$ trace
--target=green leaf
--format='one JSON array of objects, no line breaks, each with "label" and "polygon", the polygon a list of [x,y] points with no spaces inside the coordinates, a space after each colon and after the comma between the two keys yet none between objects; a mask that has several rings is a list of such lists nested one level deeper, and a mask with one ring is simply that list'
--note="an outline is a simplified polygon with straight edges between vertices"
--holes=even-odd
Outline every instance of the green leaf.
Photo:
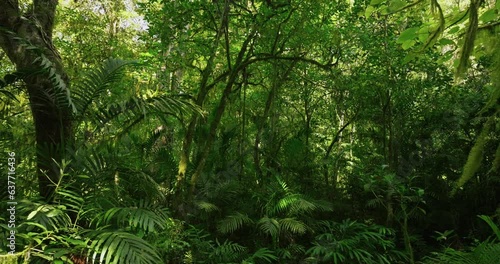
[{"label": "green leaf", "polygon": [[417,34],[418,38],[419,41],[423,43],[428,39],[430,31],[431,31],[429,26],[425,26],[421,28],[420,28],[416,34]]},{"label": "green leaf", "polygon": [[487,23],[496,19],[497,18],[496,9],[490,9],[483,13],[479,18],[483,23]]},{"label": "green leaf", "polygon": [[385,15],[389,14],[388,6],[384,4],[385,5],[381,5],[379,8],[380,12],[381,15]]},{"label": "green leaf", "polygon": [[[12,100],[19,102],[19,100],[17,99],[15,95],[8,91],[1,89],[0,89],[0,93],[4,94],[6,97]],[[0,80],[0,88],[1,87],[2,87],[2,83],[1,82],[4,82]]]},{"label": "green leaf", "polygon": [[89,248],[93,252],[92,256],[92,260],[102,261],[107,260],[103,263],[141,263],[148,264],[161,263],[161,259],[157,253],[155,248],[146,241],[131,234],[123,232],[106,232],[97,235]]},{"label": "green leaf", "polygon": [[253,223],[253,222],[246,214],[242,214],[238,212],[235,212],[237,213],[231,215],[220,221],[219,222],[217,227],[218,231],[224,234],[232,233],[242,227],[243,225]]},{"label": "green leaf", "polygon": [[35,211],[33,211],[28,215],[27,220],[31,220],[38,212],[36,209]]},{"label": "green leaf", "polygon": [[414,40],[407,40],[409,41],[405,41],[402,45],[402,47],[405,51],[406,50],[412,47],[417,42]]},{"label": "green leaf", "polygon": [[365,16],[366,18],[370,17],[372,13],[376,10],[375,7],[374,7],[370,5],[370,6],[367,7],[365,11]]},{"label": "green leaf", "polygon": [[58,259],[67,254],[70,252],[68,249],[57,249],[59,250],[55,251],[54,256],[54,258]]},{"label": "green leaf", "polygon": [[477,217],[481,218],[484,221],[490,226],[494,233],[500,241],[500,229],[492,220],[489,216],[481,215]]},{"label": "green leaf", "polygon": [[371,0],[370,5],[373,6],[380,4],[386,1],[384,0]]},{"label": "green leaf", "polygon": [[272,253],[274,252],[266,248],[259,248],[257,252],[254,253],[251,259],[254,260],[261,260],[265,261],[269,263],[276,263],[276,260],[279,258]]},{"label": "green leaf", "polygon": [[407,4],[403,1],[399,0],[394,0],[396,1],[392,1],[389,5],[389,6],[388,10],[392,12],[396,11],[404,7]]},{"label": "green leaf", "polygon": [[440,39],[439,43],[442,45],[454,45],[455,43],[455,42],[449,39],[445,38],[441,39]]},{"label": "green leaf", "polygon": [[404,57],[404,58],[402,62],[404,64],[406,64],[415,59],[416,56],[412,53],[408,54]]},{"label": "green leaf", "polygon": [[459,31],[460,29],[460,27],[458,26],[456,26],[452,28],[448,31],[449,34],[453,34]]},{"label": "green leaf", "polygon": [[306,225],[302,222],[293,218],[286,218],[284,219],[280,219],[279,222],[280,226],[280,230],[286,230],[292,233],[301,235],[306,233],[307,229]]},{"label": "green leaf", "polygon": [[409,28],[402,32],[399,37],[397,41],[399,44],[406,42],[406,41],[415,39],[417,36],[417,31],[421,28],[417,27],[412,27],[414,28]]},{"label": "green leaf", "polygon": [[259,228],[264,234],[269,235],[275,239],[278,235],[280,230],[279,223],[276,219],[265,216],[258,221],[258,224]]}]

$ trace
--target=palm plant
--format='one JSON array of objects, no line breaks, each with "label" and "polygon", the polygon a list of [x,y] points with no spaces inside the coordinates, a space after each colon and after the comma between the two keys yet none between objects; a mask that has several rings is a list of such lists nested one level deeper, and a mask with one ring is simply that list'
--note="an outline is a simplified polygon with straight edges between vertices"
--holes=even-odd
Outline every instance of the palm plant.
[{"label": "palm plant", "polygon": [[425,257],[424,263],[432,264],[437,263],[470,264],[488,264],[497,263],[500,258],[500,229],[497,224],[494,223],[490,217],[482,215],[478,216],[489,225],[493,232],[493,238],[488,239],[480,243],[476,246],[472,248],[469,252],[456,250],[449,247],[445,248],[443,252],[434,252],[432,257]]},{"label": "palm plant", "polygon": [[[80,263],[77,261],[85,261],[89,263],[161,263],[161,258],[156,247],[146,241],[151,238],[151,234],[165,230],[170,221],[165,209],[155,204],[143,201],[128,206],[116,204],[106,210],[91,197],[86,197],[75,191],[68,185],[63,185],[59,181],[54,194],[54,203],[48,204],[44,201],[26,200],[19,202],[19,215],[25,215],[18,227],[18,241],[26,247],[22,253],[26,263]],[[66,167],[61,168],[63,177],[70,177],[65,172]],[[84,227],[90,222],[91,230]]]},{"label": "palm plant", "polygon": [[394,236],[394,230],[382,226],[374,225],[370,225],[347,219],[340,223],[324,221],[322,223],[322,229],[323,233],[316,236],[313,246],[306,253],[311,256],[308,260],[313,263],[371,263],[375,264],[382,263],[397,263],[398,260],[403,260],[406,256],[395,249]]},{"label": "palm plant", "polygon": [[313,231],[310,225],[311,219],[311,214],[318,211],[331,211],[330,204],[322,201],[318,201],[294,191],[282,180],[277,176],[275,182],[269,185],[265,192],[256,192],[252,198],[254,203],[255,209],[250,208],[246,205],[246,209],[251,209],[260,213],[256,215],[252,215],[235,210],[218,222],[217,229],[221,234],[230,235],[245,229],[254,231],[249,233],[256,238],[259,243],[257,246],[253,245],[256,249],[256,253],[262,250],[261,253],[268,252],[272,252],[272,256],[278,257],[283,260],[296,258],[305,253],[303,247],[296,243],[296,239]]},{"label": "palm plant", "polygon": [[[91,263],[161,263],[161,257],[155,245],[156,236],[151,235],[156,232],[162,233],[170,222],[166,210],[157,202],[164,200],[158,184],[142,166],[142,156],[137,163],[137,151],[130,152],[124,137],[145,120],[154,118],[166,124],[168,115],[180,119],[183,114],[199,113],[198,108],[188,100],[162,93],[143,95],[123,92],[119,83],[125,75],[124,68],[138,63],[110,59],[97,68],[91,70],[81,81],[74,84],[71,98],[67,100],[74,108],[73,122],[76,128],[76,140],[68,148],[68,155],[59,166],[61,176],[57,182],[52,182],[54,189],[50,204],[33,199],[24,201],[19,207],[20,215],[27,215],[19,229],[19,243],[26,246],[24,252],[29,252],[28,263],[80,263],[84,261]],[[138,203],[133,203],[138,181],[141,185],[140,191],[148,194]],[[122,94],[114,98],[110,98],[110,94]],[[56,93],[55,100],[64,93]],[[149,139],[138,139],[143,142]],[[54,85],[58,84],[56,77]]]}]

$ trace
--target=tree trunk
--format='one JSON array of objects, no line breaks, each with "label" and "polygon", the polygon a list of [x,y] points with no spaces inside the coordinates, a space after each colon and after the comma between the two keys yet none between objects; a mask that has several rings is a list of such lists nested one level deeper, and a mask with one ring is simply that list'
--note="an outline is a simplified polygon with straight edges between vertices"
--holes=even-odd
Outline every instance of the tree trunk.
[{"label": "tree trunk", "polygon": [[[220,26],[216,33],[211,49],[211,53],[206,66],[202,73],[198,94],[196,100],[197,105],[202,107],[208,94],[210,87],[208,86],[208,82],[215,68],[215,60],[221,39],[226,29],[224,26],[228,20],[229,10],[229,3],[226,2],[220,18]],[[194,115],[191,120],[188,126],[183,140],[182,149],[180,155],[180,159],[178,167],[178,171],[174,188],[174,193],[176,197],[176,201],[175,204],[179,204],[183,198],[182,196],[185,192],[185,180],[188,166],[190,161],[191,145],[193,141],[196,127],[199,120],[198,115]]]},{"label": "tree trunk", "polygon": [[56,186],[61,180],[59,165],[63,159],[65,150],[71,142],[73,137],[71,104],[67,88],[69,82],[60,58],[52,43],[52,33],[54,17],[57,4],[57,0],[34,0],[25,14],[20,14],[18,0],[2,0],[0,4],[0,46],[5,52],[11,61],[16,65],[17,71],[23,74],[23,79],[26,85],[35,128],[37,156],[37,174],[39,182],[39,194],[49,202]]}]

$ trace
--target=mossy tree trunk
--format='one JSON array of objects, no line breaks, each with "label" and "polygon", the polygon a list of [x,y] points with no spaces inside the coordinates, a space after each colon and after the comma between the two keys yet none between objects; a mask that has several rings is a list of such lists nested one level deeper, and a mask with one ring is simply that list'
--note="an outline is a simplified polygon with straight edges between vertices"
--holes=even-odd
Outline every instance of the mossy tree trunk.
[{"label": "mossy tree trunk", "polygon": [[[73,136],[70,100],[66,89],[69,83],[59,55],[52,43],[52,33],[56,8],[58,0],[33,0],[26,12],[22,13],[17,0],[1,0],[0,5],[0,46],[15,65],[18,72],[23,73],[22,78],[26,85],[36,134],[37,154],[37,174],[39,182],[39,194],[49,202],[55,189],[54,183],[58,183],[61,177],[59,167],[65,151]],[[67,96],[60,100],[61,91]]]}]

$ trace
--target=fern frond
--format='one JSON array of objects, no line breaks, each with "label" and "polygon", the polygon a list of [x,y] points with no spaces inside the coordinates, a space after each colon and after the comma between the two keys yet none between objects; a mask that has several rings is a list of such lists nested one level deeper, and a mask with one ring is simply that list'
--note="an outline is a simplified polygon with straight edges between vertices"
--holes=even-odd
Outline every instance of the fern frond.
[{"label": "fern frond", "polygon": [[223,263],[232,262],[238,259],[240,259],[240,257],[247,249],[246,247],[242,246],[237,243],[230,241],[226,240],[223,244],[220,244],[219,241],[216,241],[217,246],[215,247],[213,251],[210,255],[210,259],[215,260],[217,264],[218,263]]},{"label": "fern frond", "polygon": [[99,215],[95,221],[97,226],[113,224],[116,224],[120,227],[131,227],[135,229],[143,230],[145,232],[154,232],[160,229],[164,229],[168,219],[168,217],[166,213],[160,209],[156,208],[143,200],[141,200],[136,206],[130,207],[114,207]]},{"label": "fern frond", "polygon": [[486,264],[497,263],[500,258],[500,244],[498,243],[495,244],[487,241],[480,243],[472,252],[466,252],[460,251],[450,248],[446,248],[443,252],[437,253],[433,253],[434,257],[426,257],[424,263],[433,264],[445,263],[464,264]]},{"label": "fern frond", "polygon": [[92,118],[97,126],[95,131],[98,131],[113,120],[120,120],[122,128],[121,129],[122,133],[128,132],[132,127],[138,124],[148,116],[152,115],[165,116],[169,115],[177,117],[182,116],[183,113],[201,113],[200,108],[191,101],[181,97],[165,95],[154,96],[156,97],[144,98],[134,97],[121,102],[108,105],[107,107],[102,107],[94,113]]},{"label": "fern frond", "polygon": [[340,223],[330,222],[321,222],[325,232],[316,237],[313,247],[306,252],[313,258],[330,263],[384,263],[388,264],[393,263],[397,263],[397,261],[406,259],[406,255],[401,252],[395,250],[395,245],[390,236],[393,232],[389,229],[381,226],[373,225],[368,225],[347,219]]},{"label": "fern frond", "polygon": [[216,211],[220,211],[220,210],[215,204],[205,201],[196,201],[194,202],[197,208],[207,213],[215,212]]},{"label": "fern frond", "polygon": [[301,221],[297,220],[294,218],[283,218],[285,219],[280,219],[279,222],[280,230],[285,231],[285,230],[294,234],[298,234],[300,235],[305,234],[307,230],[307,226]]},{"label": "fern frond", "polygon": [[240,228],[244,225],[253,223],[253,222],[247,215],[236,212],[235,214],[231,215],[220,221],[219,222],[217,227],[218,231],[224,234],[232,233]]},{"label": "fern frond", "polygon": [[278,257],[274,254],[275,253],[267,248],[259,248],[251,257],[243,261],[243,263],[261,263],[259,262],[275,263],[278,259]]},{"label": "fern frond", "polygon": [[81,81],[76,83],[73,92],[73,100],[80,116],[84,116],[92,103],[111,87],[112,84],[120,80],[124,74],[124,69],[126,66],[135,64],[136,62],[117,59],[108,59],[99,67],[90,70]]},{"label": "fern frond", "polygon": [[105,232],[97,234],[93,239],[93,241],[90,246],[91,252],[93,252],[92,261],[99,263],[117,264],[122,263],[153,264],[162,263],[161,259],[156,251],[156,249],[144,240],[134,235],[124,232],[118,232],[114,231],[112,232]]},{"label": "fern frond", "polygon": [[311,203],[303,202],[302,204],[301,202],[301,196],[300,194],[292,194],[284,197],[279,200],[278,200],[276,204],[270,208],[269,215],[273,215],[284,212],[289,211],[292,206],[299,207],[301,206],[297,203],[301,203],[302,209],[306,210],[314,208],[314,205],[310,204]]},{"label": "fern frond", "polygon": [[81,208],[84,202],[84,200],[79,193],[70,190],[66,188],[62,189],[58,189],[56,193],[56,198],[53,200],[56,201],[61,205],[67,206],[66,207],[70,210],[74,212],[78,212]]},{"label": "fern frond", "polygon": [[[51,84],[53,89],[45,91],[41,95],[46,96],[40,99],[46,99],[49,105],[54,105],[61,108],[69,108],[74,114],[77,110],[72,100],[66,81],[62,77],[57,71],[52,61],[49,60],[43,53],[44,52],[39,52],[37,59],[33,63],[38,63],[41,68],[39,71],[31,73],[33,75],[48,75],[48,79]],[[35,48],[35,50],[39,48]]]},{"label": "fern frond", "polygon": [[280,225],[278,221],[278,220],[266,216],[262,218],[257,223],[259,228],[264,234],[269,235],[273,238],[277,238],[279,236],[280,232]]}]

